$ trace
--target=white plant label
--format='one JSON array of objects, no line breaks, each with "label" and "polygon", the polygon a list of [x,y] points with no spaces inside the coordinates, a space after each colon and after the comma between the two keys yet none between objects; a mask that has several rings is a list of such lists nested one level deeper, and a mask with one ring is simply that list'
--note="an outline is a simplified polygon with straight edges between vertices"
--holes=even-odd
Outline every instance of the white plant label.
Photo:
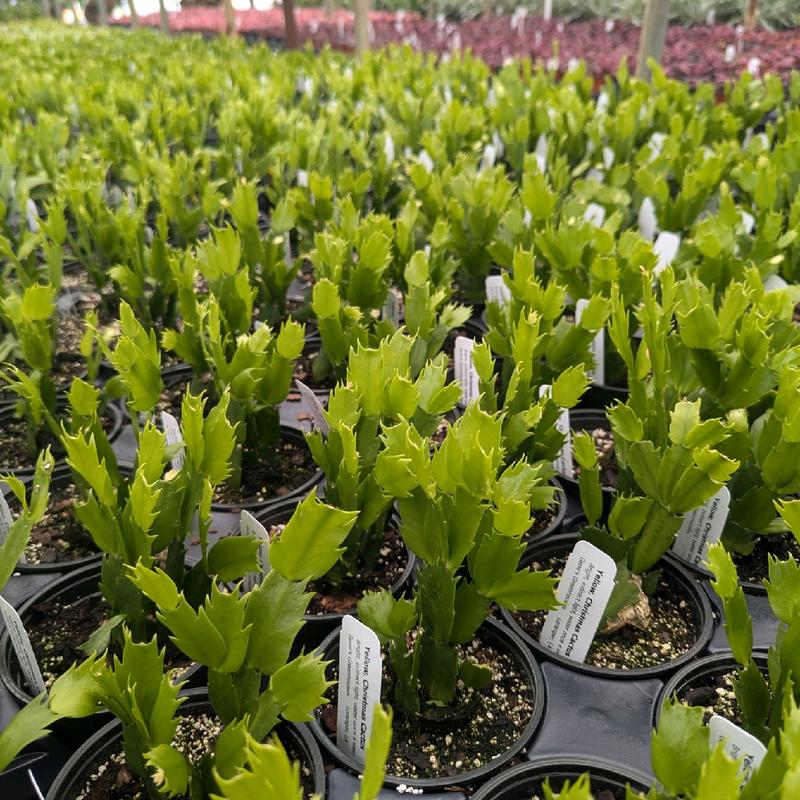
[{"label": "white plant label", "polygon": [[658,260],[654,270],[654,275],[657,277],[671,264],[678,252],[681,242],[681,235],[671,232],[663,231],[658,236],[654,244],[654,251],[657,256]]},{"label": "white plant label", "polygon": [[584,220],[589,223],[597,227],[601,227],[605,219],[605,208],[597,203],[589,203],[584,213]]},{"label": "white plant label", "polygon": [[382,318],[390,320],[396,327],[399,327],[404,317],[404,311],[403,296],[401,291],[394,287],[390,287],[386,300],[382,308]]},{"label": "white plant label", "polygon": [[707,550],[710,545],[715,543],[720,539],[727,519],[731,497],[728,487],[723,487],[703,505],[686,514],[679,529],[671,550],[680,558],[694,566],[698,566],[707,560]]},{"label": "white plant label", "polygon": [[742,760],[739,773],[742,780],[741,787],[750,781],[753,773],[760,765],[767,751],[763,744],[756,738],[725,718],[715,714],[709,721],[709,747],[712,752],[720,742],[724,742],[724,749],[727,755],[734,760]]},{"label": "white plant label", "polygon": [[606,170],[610,170],[613,165],[615,161],[615,154],[612,148],[608,146],[604,146],[602,152],[604,166]]},{"label": "white plant label", "polygon": [[644,238],[652,241],[657,233],[658,227],[655,206],[651,197],[645,197],[640,206],[638,217],[638,221],[640,233]]},{"label": "white plant label", "polygon": [[30,232],[35,233],[39,231],[39,217],[38,210],[34,201],[30,197],[26,204],[26,219],[28,228]]},{"label": "white plant label", "polygon": [[492,146],[494,147],[495,151],[497,157],[502,158],[504,154],[505,150],[504,143],[498,131],[496,129],[492,135]]},{"label": "white plant label", "polygon": [[772,274],[764,282],[764,288],[766,292],[778,291],[788,287],[788,283],[780,276],[776,274]]},{"label": "white plant label", "polygon": [[497,153],[493,144],[487,144],[484,148],[481,161],[481,169],[483,170],[490,169],[495,166]]},{"label": "white plant label", "polygon": [[284,257],[285,263],[287,267],[291,267],[293,263],[291,247],[291,242],[289,234],[287,233],[284,238]]},{"label": "white plant label", "polygon": [[593,167],[588,171],[586,175],[586,179],[596,182],[601,183],[605,180],[605,172],[597,168]]},{"label": "white plant label", "polygon": [[540,643],[552,652],[579,663],[583,663],[590,648],[613,589],[617,566],[611,557],[587,541],[580,541],[575,546],[567,561],[556,592],[558,600],[563,603],[562,607],[548,612],[539,639]]},{"label": "white plant label", "polygon": [[[605,331],[602,327],[597,333],[592,341],[590,348],[594,364],[588,373],[595,385],[605,385]],[[586,298],[578,300],[576,304],[576,313],[575,315],[576,323],[580,323],[583,313],[589,302]]]},{"label": "white plant label", "polygon": [[598,95],[596,106],[596,115],[602,114],[606,112],[609,106],[609,96],[605,91],[601,91]]},{"label": "white plant label", "polygon": [[511,298],[511,293],[502,275],[491,275],[485,278],[485,289],[487,302],[495,302],[502,306],[504,306],[510,302]]},{"label": "white plant label", "polygon": [[547,160],[549,147],[547,138],[545,134],[540,134],[537,140],[535,151],[535,156],[540,174],[547,174],[548,167]]},{"label": "white plant label", "polygon": [[384,142],[384,152],[385,158],[388,164],[392,164],[395,159],[395,148],[394,141],[391,135],[387,131]]},{"label": "white plant label", "polygon": [[[172,445],[183,444],[183,441],[180,426],[176,418],[168,412],[162,412],[162,426],[167,445]],[[180,471],[184,465],[185,459],[185,453],[183,447],[181,450],[172,457],[171,464],[172,468],[176,471]]]},{"label": "white plant label", "polygon": [[430,156],[424,148],[419,154],[419,160],[423,167],[428,173],[432,173],[434,168],[434,164]]},{"label": "white plant label", "polygon": [[751,234],[754,228],[755,224],[755,217],[747,211],[742,210],[740,213],[743,228],[746,234],[749,235]]},{"label": "white plant label", "polygon": [[736,46],[733,44],[728,44],[725,49],[723,58],[724,58],[725,63],[731,63],[735,59],[737,52]]},{"label": "white plant label", "polygon": [[543,0],[543,9],[542,16],[544,21],[548,21],[552,19],[553,5],[553,0]]},{"label": "white plant label", "polygon": [[337,724],[337,746],[345,753],[364,765],[366,747],[370,737],[374,708],[380,701],[382,672],[380,644],[375,632],[349,614],[343,618],[339,643],[339,670]]},{"label": "white plant label", "polygon": [[299,169],[297,172],[297,186],[304,188],[308,188],[309,184],[309,172],[303,169]]},{"label": "white plant label", "polygon": [[328,434],[330,429],[324,415],[324,410],[321,402],[317,395],[306,385],[302,381],[295,379],[295,383],[302,397],[309,406],[313,419],[314,427],[318,429],[325,438]]},{"label": "white plant label", "polygon": [[454,354],[454,368],[456,382],[461,386],[461,397],[459,401],[459,407],[464,408],[472,401],[479,398],[479,386],[478,375],[472,360],[472,352],[475,342],[468,337],[458,336],[455,341]]},{"label": "white plant label", "polygon": [[25,680],[34,695],[38,695],[46,690],[41,671],[32,648],[28,634],[17,611],[4,598],[0,597],[0,616],[7,630]]},{"label": "white plant label", "polygon": [[245,536],[251,536],[261,541],[258,552],[261,569],[260,573],[251,573],[243,577],[243,591],[248,592],[257,587],[271,568],[269,555],[270,539],[266,528],[247,511],[242,509],[240,516],[240,535]]},{"label": "white plant label", "polygon": [[[570,422],[569,409],[563,409],[556,422],[556,428],[565,438],[560,452],[553,463],[553,467],[558,473],[570,478],[574,477],[574,469],[572,447],[572,432]],[[544,384],[540,386],[539,395],[541,397],[545,396],[550,397],[552,388],[550,384]]]},{"label": "white plant label", "polygon": [[4,543],[13,524],[13,518],[8,504],[4,496],[0,493],[0,544]]}]

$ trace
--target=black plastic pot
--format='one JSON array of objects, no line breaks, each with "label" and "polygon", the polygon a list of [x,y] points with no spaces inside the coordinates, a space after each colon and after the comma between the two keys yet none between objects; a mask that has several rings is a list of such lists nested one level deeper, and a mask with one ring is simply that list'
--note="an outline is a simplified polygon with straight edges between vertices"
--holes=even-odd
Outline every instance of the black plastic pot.
[{"label": "black plastic pot", "polygon": [[[658,563],[658,567],[668,574],[680,587],[687,603],[691,604],[697,622],[695,630],[696,638],[694,645],[685,653],[666,664],[638,669],[609,669],[576,662],[554,653],[532,638],[518,623],[511,612],[501,609],[504,620],[538,657],[557,663],[572,670],[599,677],[625,680],[661,678],[676,671],[705,651],[713,633],[713,613],[709,599],[693,576],[673,558],[667,555]],[[533,561],[557,554],[569,553],[579,539],[578,533],[564,533],[530,547],[522,557],[519,565],[526,567]]]},{"label": "black plastic pot", "polygon": [[[107,432],[109,442],[113,443],[119,436],[124,422],[124,418],[121,409],[114,403],[106,403],[101,410],[101,416],[110,422],[110,426]],[[5,404],[0,402],[0,428],[16,420],[15,414],[16,403]],[[21,479],[34,473],[35,464],[27,467],[11,470],[14,475]],[[66,410],[67,401],[65,395],[60,395],[57,404],[61,411]],[[60,443],[52,445],[52,451],[55,456],[63,453]]]},{"label": "black plastic pot", "polygon": [[[324,639],[341,626],[343,618],[348,614],[357,615],[354,609],[347,612],[333,612],[322,615],[304,614],[304,624],[293,643],[293,653],[298,653],[302,650],[309,652],[317,648]],[[288,522],[300,500],[296,498],[290,498],[272,506],[255,515],[258,521],[269,531],[271,526]],[[407,564],[401,576],[389,589],[396,598],[402,596],[412,581],[416,565],[416,556],[406,547],[408,558]],[[394,512],[390,519],[399,531],[399,519]]]},{"label": "black plastic pot", "polygon": [[[692,683],[705,677],[717,677],[741,668],[730,652],[720,652],[697,660],[686,665],[667,681],[658,696],[653,708],[653,726],[657,728],[664,702],[669,698],[678,695]],[[753,652],[753,659],[761,671],[766,675],[768,670],[767,657],[765,653]]]},{"label": "black plastic pot", "polygon": [[[590,431],[600,428],[610,432],[611,427],[605,412],[598,409],[585,409],[579,408],[570,410],[570,427],[573,432]],[[567,494],[574,498],[579,498],[578,480],[573,476],[558,475],[559,479],[563,484]],[[603,507],[604,516],[609,513],[617,490],[610,487],[602,487]]]},{"label": "black plastic pot", "polygon": [[[36,564],[19,562],[15,571],[24,574],[49,574],[69,572],[99,561],[103,554],[97,552],[80,558],[59,562]],[[59,464],[54,469],[50,484],[52,488],[67,485],[73,482],[72,471],[64,464]],[[4,493],[7,501],[11,501],[13,495],[10,491]],[[22,480],[26,485],[30,483],[32,475]]]},{"label": "black plastic pot", "polygon": [[[39,604],[56,602],[67,604],[84,599],[94,602],[100,602],[99,586],[101,571],[101,562],[96,561],[78,569],[74,570],[47,584],[38,591],[29,596],[18,609],[23,624],[27,624],[37,612],[36,608]],[[22,704],[26,704],[33,699],[19,669],[8,631],[4,629],[0,638],[0,679],[14,698]],[[193,663],[181,676],[181,681],[196,682],[200,677],[202,666]]]},{"label": "black plastic pot", "polygon": [[[90,771],[122,748],[122,726],[118,720],[114,720],[99,730],[77,750],[56,777],[47,795],[47,800],[70,800],[76,793]],[[280,740],[288,750],[298,753],[311,769],[314,792],[322,797],[325,787],[325,774],[324,767],[318,746],[307,730],[296,724],[283,722],[275,730]],[[191,710],[211,711],[212,708],[207,698],[207,688],[198,688],[181,693],[189,698],[180,708],[179,713],[184,714]]]},{"label": "black plastic pot", "polygon": [[[386,774],[384,784],[387,788],[404,785],[413,789],[436,792],[451,789],[476,789],[520,754],[534,736],[543,716],[546,702],[544,682],[540,668],[521,640],[507,628],[492,618],[487,618],[478,630],[478,637],[492,647],[511,655],[533,690],[533,708],[530,720],[519,733],[519,737],[505,753],[479,768],[450,777],[415,779]],[[362,767],[336,746],[334,739],[330,738],[322,726],[319,709],[310,724],[312,732],[320,745],[323,753],[341,767],[355,774],[360,774]],[[319,651],[326,660],[337,661],[340,629],[336,629],[320,646]]]},{"label": "black plastic pot", "polygon": [[599,759],[569,759],[543,758],[524,763],[510,769],[495,777],[473,795],[473,800],[530,800],[534,796],[543,796],[542,785],[548,780],[553,791],[558,793],[566,779],[573,783],[583,773],[589,773],[593,792],[608,790],[621,793],[623,798],[627,783],[636,791],[646,792],[650,786],[647,777],[634,771],[624,771]]}]

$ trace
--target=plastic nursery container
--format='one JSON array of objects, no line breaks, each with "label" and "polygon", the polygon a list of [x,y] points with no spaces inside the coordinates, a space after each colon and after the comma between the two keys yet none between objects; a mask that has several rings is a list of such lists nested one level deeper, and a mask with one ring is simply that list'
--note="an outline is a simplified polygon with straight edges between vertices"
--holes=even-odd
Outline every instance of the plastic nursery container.
[{"label": "plastic nursery container", "polygon": [[[109,442],[114,442],[120,435],[124,422],[124,417],[119,407],[113,403],[107,403],[102,408],[100,414],[104,421]],[[0,429],[13,424],[17,419],[15,413],[16,404],[0,404]],[[15,469],[2,470],[5,472],[9,472],[22,479],[33,474],[35,470],[35,464]],[[67,401],[65,395],[60,395],[56,405],[61,411],[66,410]],[[63,453],[60,443],[54,442],[51,446],[52,454],[57,457]]]},{"label": "plastic nursery container", "polygon": [[[525,749],[537,731],[543,715],[545,706],[545,687],[540,668],[521,640],[509,629],[491,618],[487,618],[478,629],[477,638],[496,649],[510,655],[532,689],[533,705],[531,716],[514,743],[501,755],[481,767],[452,776],[416,779],[398,776],[387,773],[384,782],[385,788],[391,790],[403,785],[415,793],[457,792],[460,788],[468,794],[477,788],[519,756]],[[340,767],[355,775],[361,774],[362,766],[342,751],[320,723],[320,711],[317,710],[315,717],[310,724],[312,732],[320,745],[324,755]],[[338,661],[339,636],[341,629],[336,629],[320,646],[319,651],[326,660]]]},{"label": "plastic nursery container", "polygon": [[616,766],[598,759],[566,759],[547,758],[534,760],[516,766],[495,777],[473,795],[472,800],[530,800],[535,796],[543,797],[542,785],[549,780],[551,790],[558,793],[567,779],[572,783],[582,774],[589,773],[593,794],[604,790],[612,792],[615,797],[624,798],[627,784],[635,791],[644,792],[648,791],[649,781],[647,777],[632,770],[621,770]]},{"label": "plastic nursery container", "polygon": [[[343,617],[348,614],[357,616],[355,608],[344,612],[331,612],[323,614],[304,614],[304,623],[293,644],[293,653],[298,653],[302,650],[309,652],[313,650],[336,629],[341,625]],[[286,523],[292,516],[299,502],[297,498],[285,500],[255,515],[257,519],[269,532],[271,526]],[[403,595],[412,581],[416,564],[416,556],[404,545],[407,556],[407,563],[401,575],[389,588],[395,598]],[[399,531],[399,519],[396,513],[392,513],[387,521],[392,523]]]},{"label": "plastic nursery container", "polygon": [[[47,584],[27,598],[17,610],[26,628],[37,615],[41,615],[40,606],[51,603],[59,603],[65,605],[83,600],[93,603],[101,602],[99,587],[101,572],[101,561],[95,562],[70,572]],[[0,638],[0,678],[10,693],[22,704],[27,704],[33,697],[17,664],[17,660],[7,630],[4,629]],[[180,679],[191,683],[199,680],[202,667],[198,664],[192,664],[181,674]],[[79,726],[82,721],[77,719]]]},{"label": "plastic nursery container", "polygon": [[[501,608],[503,619],[539,658],[556,663],[571,670],[599,677],[626,680],[662,678],[676,671],[705,651],[713,633],[714,618],[709,598],[693,576],[674,559],[665,555],[657,566],[679,587],[683,599],[691,606],[695,621],[694,631],[695,640],[690,649],[667,663],[643,668],[623,669],[614,669],[580,663],[556,654],[546,648],[524,630],[511,612]],[[527,549],[521,560],[521,566],[528,566],[534,561],[539,561],[555,555],[568,555],[579,539],[578,533],[565,533],[537,543]]]},{"label": "plastic nursery container", "polygon": [[[79,790],[82,783],[90,772],[109,757],[122,749],[122,726],[120,720],[114,720],[99,730],[76,751],[56,777],[47,794],[47,800],[70,800]],[[283,722],[275,730],[284,747],[298,756],[310,770],[310,782],[313,786],[313,793],[323,796],[325,784],[325,771],[318,746],[305,727],[292,723]],[[181,693],[190,699],[180,706],[179,714],[184,715],[192,711],[207,712],[213,710],[207,698],[207,688],[198,688]]]},{"label": "plastic nursery container", "polygon": [[[674,696],[682,697],[685,690],[692,685],[696,686],[705,679],[713,680],[741,668],[730,652],[720,652],[697,660],[686,665],[666,682],[658,696],[653,708],[653,726],[657,728],[664,703],[670,698]],[[768,671],[767,655],[762,652],[754,652],[752,657],[759,669],[766,675]]]}]

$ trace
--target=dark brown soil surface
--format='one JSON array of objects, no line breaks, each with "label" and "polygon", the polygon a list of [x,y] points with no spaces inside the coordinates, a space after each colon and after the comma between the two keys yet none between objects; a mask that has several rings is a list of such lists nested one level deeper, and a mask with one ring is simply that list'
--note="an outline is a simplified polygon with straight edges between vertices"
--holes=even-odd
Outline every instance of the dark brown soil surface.
[{"label": "dark brown soil surface", "polygon": [[73,502],[80,499],[80,493],[73,482],[51,484],[48,506],[42,519],[33,529],[25,553],[28,564],[45,564],[66,563],[95,554],[97,550],[91,537],[85,530],[72,511]]},{"label": "dark brown soil surface", "polygon": [[333,375],[329,375],[319,381],[315,379],[313,373],[313,364],[319,353],[320,342],[316,342],[310,346],[306,346],[303,351],[295,366],[294,375],[294,379],[299,380],[312,389],[317,390],[332,390],[336,384],[336,380]]},{"label": "dark brown soil surface", "polygon": [[704,722],[708,722],[712,715],[719,715],[738,725],[742,725],[742,719],[740,709],[733,688],[734,671],[721,671],[717,673],[704,675],[693,680],[677,692],[678,699],[692,706],[704,708]]},{"label": "dark brown soil surface", "polygon": [[224,484],[216,488],[213,499],[215,503],[232,505],[257,503],[285,496],[300,487],[313,477],[317,471],[317,466],[305,442],[287,437],[281,436],[273,451],[254,464],[251,462],[245,469],[241,488],[233,489]]},{"label": "dark brown soil surface", "polygon": [[796,561],[800,561],[800,545],[795,537],[791,533],[781,535],[763,535],[755,537],[755,544],[752,552],[747,555],[732,553],[740,581],[760,584],[769,577],[768,565],[770,555],[780,560],[787,560],[790,554]]},{"label": "dark brown soil surface", "polygon": [[[627,626],[609,635],[597,634],[584,663],[591,666],[617,670],[636,669],[658,666],[668,663],[689,651],[696,641],[697,622],[693,608],[680,594],[680,587],[667,572],[662,572],[656,591],[650,598],[651,616],[649,627],[645,630]],[[537,642],[547,614],[546,610],[529,612],[515,612],[513,616],[520,626]],[[567,555],[559,555],[531,564],[534,570],[551,569],[554,576],[560,576],[566,562]]]},{"label": "dark brown soil surface", "polygon": [[[451,723],[440,721],[434,724],[409,720],[395,711],[392,743],[387,765],[387,774],[408,778],[451,777],[473,770],[499,757],[515,744],[531,717],[533,709],[533,690],[512,658],[475,639],[461,648],[463,655],[478,663],[490,665],[494,678],[483,690],[469,690],[459,683],[456,697],[451,706],[455,717]],[[337,707],[336,686],[330,690],[331,704],[322,710],[323,724],[331,738],[335,737]],[[391,705],[393,701],[393,687],[396,681],[387,660],[383,661],[382,701]]]}]

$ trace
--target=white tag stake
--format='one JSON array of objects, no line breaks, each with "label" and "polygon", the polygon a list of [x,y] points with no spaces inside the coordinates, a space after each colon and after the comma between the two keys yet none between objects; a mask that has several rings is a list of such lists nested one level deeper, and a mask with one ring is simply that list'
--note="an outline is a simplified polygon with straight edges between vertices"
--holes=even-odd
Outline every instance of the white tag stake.
[{"label": "white tag stake", "polygon": [[251,573],[243,577],[242,587],[244,592],[248,592],[256,588],[271,569],[269,554],[270,540],[268,532],[262,524],[246,510],[242,510],[240,516],[240,535],[245,536],[252,536],[262,541],[259,548],[258,555],[261,567],[260,573]]},{"label": "white tag stake", "polygon": [[17,611],[4,598],[0,597],[0,616],[7,629],[14,650],[24,677],[34,695],[38,695],[46,691],[41,671],[32,648],[28,634]]},{"label": "white tag stake", "polygon": [[769,276],[763,284],[765,292],[769,292],[776,291],[787,288],[789,284],[780,276],[776,274]]},{"label": "white tag stake", "polygon": [[392,322],[395,327],[400,327],[404,317],[404,310],[403,295],[401,291],[395,287],[390,287],[381,312],[383,319],[387,319]]},{"label": "white tag stake", "polygon": [[384,155],[388,165],[391,165],[395,159],[395,148],[394,141],[390,133],[386,131],[384,143]]},{"label": "white tag stake", "polygon": [[547,174],[548,168],[547,160],[549,147],[547,138],[545,134],[541,134],[537,140],[535,151],[535,156],[539,171],[543,175]]},{"label": "white tag stake", "polygon": [[491,275],[486,277],[485,282],[485,288],[487,303],[491,302],[495,302],[502,306],[507,305],[511,299],[511,293],[502,275]]},{"label": "white tag stake", "polygon": [[[594,365],[588,372],[592,380],[595,385],[605,385],[605,331],[602,327],[597,333],[593,339],[590,347]],[[576,323],[580,323],[583,313],[589,302],[587,299],[583,298],[576,302]]]},{"label": "white tag stake", "polygon": [[644,238],[652,241],[658,230],[657,220],[654,202],[651,197],[645,197],[640,206],[638,217],[638,221],[640,233]]},{"label": "white tag stake", "polygon": [[301,395],[309,406],[313,418],[314,426],[319,430],[324,438],[328,435],[330,428],[324,416],[324,409],[321,402],[315,393],[301,381],[295,379],[295,383]]},{"label": "white tag stake", "polygon": [[584,213],[584,220],[589,223],[597,227],[601,227],[605,219],[605,208],[597,203],[589,203]]},{"label": "white tag stake", "polygon": [[[182,434],[179,424],[174,416],[167,412],[162,412],[162,426],[165,436],[167,445],[183,444]],[[183,447],[172,459],[171,462],[172,468],[176,471],[180,471],[184,465],[185,459],[185,453]]]},{"label": "white tag stake", "polygon": [[467,337],[459,336],[455,339],[454,358],[455,381],[460,385],[462,394],[459,403],[460,408],[465,408],[472,401],[479,397],[479,385],[478,376],[472,360],[472,352],[475,342]]},{"label": "white tag stake", "polygon": [[544,0],[543,4],[543,8],[542,17],[544,21],[548,21],[552,19],[553,4],[553,0]]},{"label": "white tag stake", "polygon": [[657,256],[658,260],[654,270],[654,275],[657,277],[671,264],[678,252],[681,242],[681,237],[679,234],[664,231],[659,234],[654,244],[654,251]]},{"label": "white tag stake", "polygon": [[370,628],[348,614],[343,618],[339,643],[339,669],[337,723],[337,745],[346,754],[364,765],[366,747],[370,737],[374,707],[380,702],[382,674],[380,643],[376,635]]},{"label": "white tag stake", "polygon": [[708,559],[707,548],[720,539],[727,519],[731,496],[727,487],[723,487],[703,505],[686,514],[679,529],[671,550],[680,558],[693,566],[699,566]]},{"label": "white tag stake", "polygon": [[740,213],[742,224],[745,234],[750,235],[752,232],[755,225],[755,217],[751,214],[745,210],[741,210]]},{"label": "white tag stake", "polygon": [[[554,469],[560,474],[570,478],[574,477],[574,468],[572,448],[572,432],[570,422],[569,409],[563,409],[556,422],[556,428],[565,438],[560,452],[553,464]],[[540,385],[539,394],[540,398],[544,396],[550,397],[552,389],[551,385],[547,384]]]},{"label": "white tag stake", "polygon": [[763,744],[756,738],[725,718],[715,714],[709,721],[709,747],[712,752],[720,742],[724,742],[724,749],[727,755],[736,760],[742,759],[739,774],[742,780],[741,786],[747,784],[751,778],[753,773],[760,765],[767,751]]},{"label": "white tag stake", "polygon": [[582,664],[589,650],[614,587],[617,566],[612,558],[589,542],[580,541],[575,546],[567,561],[556,592],[558,598],[564,605],[558,609],[549,611],[539,638],[540,643],[552,652]]}]

